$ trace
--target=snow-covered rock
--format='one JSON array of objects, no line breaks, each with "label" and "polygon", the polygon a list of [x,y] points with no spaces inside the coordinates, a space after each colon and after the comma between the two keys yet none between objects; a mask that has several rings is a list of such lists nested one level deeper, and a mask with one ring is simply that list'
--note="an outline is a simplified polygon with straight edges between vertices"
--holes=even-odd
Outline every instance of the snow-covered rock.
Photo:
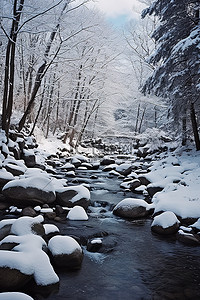
[{"label": "snow-covered rock", "polygon": [[132,165],[128,163],[123,163],[121,164],[116,167],[116,171],[122,175],[126,176],[130,174],[132,170]]},{"label": "snow-covered rock", "polygon": [[167,211],[157,216],[155,216],[151,226],[151,230],[159,234],[163,234],[165,235],[169,234],[173,234],[177,232],[179,228],[179,221],[174,213],[169,211]]},{"label": "snow-covered rock", "polygon": [[92,252],[98,252],[99,250],[102,246],[102,238],[92,238],[94,239],[90,239],[87,243],[87,251]]},{"label": "snow-covered rock", "polygon": [[0,261],[0,277],[6,280],[1,280],[0,285],[1,290],[9,290],[18,289],[23,286],[34,277],[36,284],[41,286],[45,286],[54,284],[59,282],[59,278],[54,271],[52,266],[51,266],[49,258],[45,252],[39,249],[34,248],[33,251],[23,251],[19,252],[15,251],[5,251],[1,250]]},{"label": "snow-covered rock", "polygon": [[25,170],[26,169],[19,166],[15,165],[17,164],[8,163],[5,167],[6,170],[15,176],[18,176],[24,174]]},{"label": "snow-covered rock", "polygon": [[75,170],[75,166],[74,165],[70,163],[67,163],[65,164],[60,168],[66,171],[74,171]]},{"label": "snow-covered rock", "polygon": [[60,232],[60,231],[56,225],[52,224],[46,224],[42,225],[44,226],[45,235],[56,234]]},{"label": "snow-covered rock", "polygon": [[187,245],[194,246],[199,246],[200,244],[200,240],[197,234],[195,237],[195,235],[191,233],[185,232],[181,229],[180,229],[177,234],[177,239],[181,242]]},{"label": "snow-covered rock", "polygon": [[143,200],[139,199],[131,198],[125,198],[125,199],[121,201],[117,204],[113,210],[113,214],[114,214],[121,217],[128,218],[138,218],[147,216],[149,213],[149,206],[147,202]]},{"label": "snow-covered rock", "polygon": [[104,166],[106,165],[115,164],[115,160],[107,156],[106,156],[101,160],[100,164]]},{"label": "snow-covered rock", "polygon": [[83,207],[77,205],[72,208],[71,209],[68,214],[67,217],[67,219],[72,220],[78,220],[87,221],[88,219],[88,217]]},{"label": "snow-covered rock", "polygon": [[200,218],[200,197],[199,192],[195,185],[193,189],[191,187],[187,186],[180,185],[177,189],[170,191],[165,190],[162,192],[156,194],[153,198],[153,202],[155,205],[155,213],[158,213],[164,211],[171,211],[175,213],[175,214],[183,219],[191,218]]},{"label": "snow-covered rock", "polygon": [[134,179],[132,180],[126,181],[120,184],[121,189],[122,188],[129,189],[132,191],[136,191],[134,190],[139,187],[141,184],[139,180],[138,179]]},{"label": "snow-covered rock", "polygon": [[81,167],[81,160],[77,159],[79,158],[73,157],[71,159],[71,164],[75,166],[77,169],[80,165]]},{"label": "snow-covered rock", "polygon": [[193,224],[189,226],[196,231],[200,231],[200,218],[198,218],[198,220]]},{"label": "snow-covered rock", "polygon": [[105,166],[102,170],[102,171],[107,172],[111,171],[116,169],[117,165],[118,164],[113,163],[115,164],[110,164]]},{"label": "snow-covered rock", "polygon": [[28,295],[24,293],[18,292],[3,292],[5,293],[0,293],[0,300],[34,300],[33,298]]},{"label": "snow-covered rock", "polygon": [[43,216],[39,215],[39,216],[33,218],[33,217],[26,216],[22,217],[19,218],[14,221],[11,227],[11,233],[17,235],[18,235],[35,234],[44,235],[44,229],[42,224],[41,224],[44,220]]},{"label": "snow-covered rock", "polygon": [[85,156],[80,154],[76,154],[72,157],[75,159],[77,159],[83,163],[84,162],[89,162],[89,159]]},{"label": "snow-covered rock", "polygon": [[0,170],[0,188],[1,188],[7,183],[10,181],[15,179],[15,177],[9,172],[5,170],[7,169],[3,168],[1,169]]},{"label": "snow-covered rock", "polygon": [[82,206],[86,210],[90,202],[90,193],[88,189],[82,185],[77,185],[79,186],[73,186],[65,187],[56,191],[57,197],[57,203],[62,206],[70,207],[74,207],[76,205]]},{"label": "snow-covered rock", "polygon": [[34,167],[36,164],[36,157],[34,151],[31,149],[32,150],[28,149],[30,150],[23,149],[23,153],[22,157],[24,160],[27,167]]},{"label": "snow-covered rock", "polygon": [[[0,290],[3,291],[9,291],[18,290],[24,286],[26,284],[32,279],[32,272],[28,272],[28,271],[25,266],[25,270],[22,270],[23,266],[27,263],[25,256],[24,259],[24,264],[23,261],[22,253],[20,253],[12,251],[5,251],[1,250],[0,263],[0,279],[1,277],[0,286]],[[3,259],[4,261],[1,260]],[[28,270],[28,265],[27,268]]]},{"label": "snow-covered rock", "polygon": [[[43,250],[47,248],[46,242],[44,240],[41,236],[35,235],[35,230],[33,230],[34,225],[41,225],[40,223],[44,220],[42,216],[39,216],[34,218],[28,217],[22,217],[18,219],[14,219],[2,220],[0,224],[1,229],[11,225],[10,234],[0,241],[0,247],[5,250],[0,250],[0,289],[3,291],[8,291],[21,288],[22,287],[33,278],[34,278],[36,284],[40,286],[47,286],[57,284],[60,280],[54,271],[47,254]],[[43,233],[44,235],[44,228]]]},{"label": "snow-covered rock", "polygon": [[55,201],[56,197],[55,190],[53,185],[50,179],[45,176],[34,176],[32,177],[23,179],[13,180],[12,181],[7,183],[3,188],[2,193],[7,197],[11,199],[15,200],[22,205],[27,206],[30,204],[32,205],[37,204],[51,203]]},{"label": "snow-covered rock", "polygon": [[80,246],[77,242],[76,240],[69,236],[62,236],[58,235],[52,238],[51,238],[48,244],[48,247],[51,254],[53,265],[64,268],[73,269],[79,269],[81,266],[82,261],[83,257],[83,252]]}]

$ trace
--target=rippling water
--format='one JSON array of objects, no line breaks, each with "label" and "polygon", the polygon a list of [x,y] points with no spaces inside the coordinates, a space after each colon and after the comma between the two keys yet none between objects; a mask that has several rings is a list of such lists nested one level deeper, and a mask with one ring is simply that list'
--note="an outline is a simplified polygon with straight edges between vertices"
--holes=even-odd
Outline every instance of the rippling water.
[{"label": "rippling water", "polygon": [[[132,221],[123,220],[108,214],[106,216],[100,215],[94,217],[90,217],[88,222],[69,221],[65,224],[55,224],[59,227],[62,234],[81,236],[82,238],[105,232],[109,234],[103,237],[103,242],[106,246],[106,253],[89,253],[85,250],[84,258],[81,270],[73,272],[57,271],[60,278],[60,287],[58,292],[48,297],[49,300],[73,299],[90,300],[145,299],[165,300],[166,299],[178,299],[182,300],[187,299],[196,300],[200,299],[200,248],[186,246],[176,241],[175,237],[162,237],[151,233],[151,219],[143,219]],[[97,171],[98,179],[93,180],[91,196],[93,201],[107,201],[110,203],[117,203],[125,197],[119,186],[120,181],[115,178],[106,178],[107,174]],[[92,172],[83,173],[81,171],[79,175],[85,178],[90,176]],[[44,299],[44,297],[33,293],[34,299],[37,300]]]}]

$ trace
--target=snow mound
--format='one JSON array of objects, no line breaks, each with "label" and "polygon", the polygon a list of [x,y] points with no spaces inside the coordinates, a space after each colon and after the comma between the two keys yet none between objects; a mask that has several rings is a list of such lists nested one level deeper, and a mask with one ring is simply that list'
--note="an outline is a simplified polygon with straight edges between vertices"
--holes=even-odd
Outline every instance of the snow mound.
[{"label": "snow mound", "polygon": [[151,226],[161,226],[163,228],[167,228],[172,226],[177,223],[179,223],[179,221],[174,213],[170,211],[167,211],[155,217],[153,221]]},{"label": "snow mound", "polygon": [[114,209],[115,210],[122,207],[124,210],[133,208],[138,206],[142,206],[148,209],[148,203],[145,201],[141,199],[131,198],[127,198],[125,199],[124,199],[117,204]]},{"label": "snow mound", "polygon": [[51,182],[52,180],[45,176],[41,176],[41,175],[39,176],[32,176],[24,179],[14,180],[8,183],[4,186],[3,190],[6,189],[17,186],[25,188],[29,187],[33,187],[47,192],[53,192],[55,195],[55,192],[53,184]]},{"label": "snow mound", "polygon": [[43,216],[39,215],[39,216],[32,218],[27,216],[21,217],[13,222],[12,226],[11,227],[11,233],[15,234],[16,235],[24,235],[33,233],[32,228],[33,225],[36,224],[42,223],[44,220]]},{"label": "snow mound", "polygon": [[155,214],[156,212],[165,211],[170,211],[174,212],[177,216],[179,216],[183,218],[200,218],[200,196],[199,191],[196,185],[194,185],[192,189],[192,186],[179,186],[176,190],[167,192],[160,192],[155,195],[154,196],[152,200],[154,202],[155,206]]},{"label": "snow mound", "polygon": [[77,250],[82,251],[81,247],[80,246],[76,240],[69,236],[62,236],[58,235],[52,238],[51,238],[48,244],[48,247],[52,254],[55,255],[70,254]]},{"label": "snow mound", "polygon": [[88,217],[83,207],[76,205],[78,206],[74,206],[69,212],[67,216],[67,219],[72,220],[80,220],[84,221],[88,220]]},{"label": "snow mound", "polygon": [[46,235],[51,233],[55,233],[60,231],[59,230],[58,227],[53,224],[44,224],[43,227],[44,225],[45,233]]},{"label": "snow mound", "polygon": [[5,293],[0,293],[0,300],[34,300],[33,298],[23,293],[17,292],[3,292]]}]

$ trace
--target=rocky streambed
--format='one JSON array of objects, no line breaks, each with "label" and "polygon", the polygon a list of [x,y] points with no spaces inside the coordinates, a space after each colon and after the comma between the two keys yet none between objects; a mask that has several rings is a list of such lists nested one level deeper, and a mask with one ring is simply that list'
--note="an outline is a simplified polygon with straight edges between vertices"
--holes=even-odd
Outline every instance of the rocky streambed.
[{"label": "rocky streambed", "polygon": [[[77,172],[77,180],[88,182],[90,179],[91,191],[91,198],[92,206],[89,206],[88,213],[89,217],[88,221],[73,221],[67,220],[66,223],[55,223],[59,228],[62,234],[78,237],[83,248],[84,256],[81,269],[73,272],[62,269],[58,271],[60,282],[59,290],[46,298],[50,300],[57,299],[123,299],[198,299],[200,289],[199,260],[200,251],[199,247],[195,247],[183,245],[177,241],[175,235],[164,236],[155,234],[151,234],[151,225],[152,221],[151,216],[144,218],[138,218],[134,220],[123,219],[112,214],[113,206],[126,196],[132,196],[140,198],[144,198],[144,196],[120,189],[120,185],[122,179],[108,175],[100,170],[93,171],[81,170]],[[88,241],[93,240],[102,240],[101,247],[87,249]],[[34,299],[46,299],[45,295],[35,293],[31,293]]]},{"label": "rocky streambed", "polygon": [[[89,160],[81,155],[56,157],[49,157],[40,164],[36,164],[35,152],[23,151],[26,158],[26,164],[21,160],[12,158],[4,147],[2,168],[0,173],[2,190],[1,201],[1,214],[0,269],[1,291],[5,292],[18,290],[30,295],[34,299],[120,299],[124,297],[128,299],[198,299],[200,290],[199,261],[200,248],[194,246],[199,246],[199,230],[198,225],[190,227],[196,220],[182,220],[171,211],[166,217],[171,220],[166,225],[161,211],[157,213],[162,220],[151,227],[154,208],[149,197],[163,189],[162,184],[158,186],[149,182],[150,178],[145,175],[150,173],[151,158],[145,160],[137,157],[105,157],[99,162]],[[173,184],[185,185],[180,178],[178,171],[183,172],[174,161],[171,167],[166,170],[173,173],[170,177]],[[9,286],[8,275],[12,274]],[[11,256],[16,258],[11,264]],[[184,241],[185,245],[180,244],[179,240]],[[12,279],[16,279],[16,285]],[[178,230],[182,232],[177,235]]]}]

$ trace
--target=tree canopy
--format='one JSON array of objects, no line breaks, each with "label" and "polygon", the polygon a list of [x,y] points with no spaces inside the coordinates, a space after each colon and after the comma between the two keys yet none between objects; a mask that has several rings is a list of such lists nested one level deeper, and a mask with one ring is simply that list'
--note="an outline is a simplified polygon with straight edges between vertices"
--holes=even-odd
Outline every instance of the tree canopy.
[{"label": "tree canopy", "polygon": [[153,14],[158,17],[160,22],[154,32],[153,37],[158,47],[149,60],[156,68],[152,75],[147,80],[143,87],[143,93],[153,93],[159,96],[168,98],[170,111],[176,124],[179,125],[181,120],[183,120],[184,136],[186,129],[186,120],[190,114],[196,149],[200,150],[200,145],[196,115],[200,108],[200,99],[198,95],[200,87],[199,70],[200,72],[200,30],[199,13],[200,5],[199,1],[189,0],[177,0],[169,1],[166,0],[162,1],[156,1],[149,7],[142,12],[142,17]]}]

